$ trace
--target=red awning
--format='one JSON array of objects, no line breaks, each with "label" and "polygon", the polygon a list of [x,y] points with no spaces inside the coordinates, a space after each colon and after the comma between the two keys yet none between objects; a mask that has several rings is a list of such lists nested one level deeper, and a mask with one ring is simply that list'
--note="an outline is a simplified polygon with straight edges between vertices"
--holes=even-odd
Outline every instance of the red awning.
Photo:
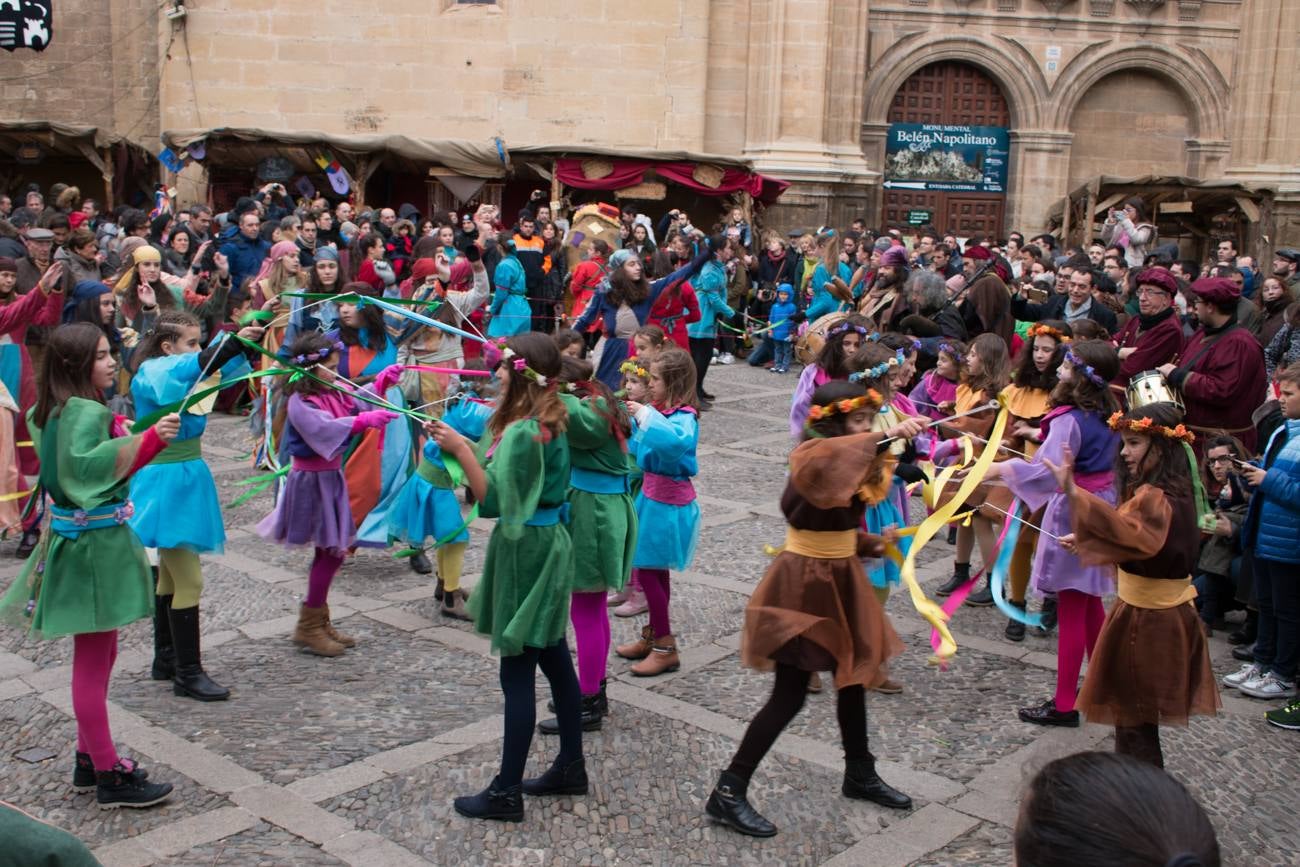
[{"label": "red awning", "polygon": [[684,186],[702,195],[711,196],[722,196],[743,190],[759,201],[766,203],[774,202],[788,186],[788,182],[735,167],[713,167],[704,182],[699,178],[701,164],[688,162],[659,162],[639,160],[599,160],[601,171],[611,169],[597,178],[589,176],[593,161],[575,158],[558,158],[556,162],[556,176],[565,185],[579,189],[605,191],[622,189],[642,183],[646,172],[652,171],[664,180]]}]

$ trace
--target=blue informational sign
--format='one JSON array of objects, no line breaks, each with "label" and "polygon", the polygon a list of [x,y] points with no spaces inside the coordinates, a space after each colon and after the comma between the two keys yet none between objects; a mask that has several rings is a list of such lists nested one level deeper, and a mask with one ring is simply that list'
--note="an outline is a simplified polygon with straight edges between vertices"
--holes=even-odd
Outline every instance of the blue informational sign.
[{"label": "blue informational sign", "polygon": [[1006,127],[891,123],[887,142],[884,186],[888,189],[907,189],[941,191],[1005,193],[1009,155],[1009,133]]}]

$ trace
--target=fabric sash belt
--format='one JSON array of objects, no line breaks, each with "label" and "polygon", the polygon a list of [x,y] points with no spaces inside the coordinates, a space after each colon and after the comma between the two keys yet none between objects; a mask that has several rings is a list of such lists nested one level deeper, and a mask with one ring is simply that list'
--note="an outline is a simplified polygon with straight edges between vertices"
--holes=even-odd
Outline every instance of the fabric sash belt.
[{"label": "fabric sash belt", "polygon": [[525,521],[525,525],[536,527],[552,526],[561,523],[568,523],[569,513],[569,505],[565,503],[558,506],[546,507],[538,507],[532,516]]},{"label": "fabric sash belt", "polygon": [[627,474],[614,474],[573,466],[571,470],[570,484],[572,488],[590,493],[601,494],[620,494],[627,493],[630,489]]},{"label": "fabric sash belt", "polygon": [[447,489],[452,489],[456,487],[449,472],[443,468],[437,466],[426,459],[422,459],[417,465],[416,474],[431,485],[438,488]]},{"label": "fabric sash belt", "polygon": [[817,559],[845,559],[855,557],[857,552],[857,530],[853,529],[834,531],[814,531],[788,527],[783,551]]},{"label": "fabric sash belt", "polygon": [[74,540],[83,532],[123,525],[135,514],[132,503],[128,500],[123,502],[110,503],[90,509],[67,509],[52,504],[50,508],[52,517],[50,527],[52,531],[63,537]]},{"label": "fabric sash belt", "polygon": [[1118,573],[1118,594],[1121,600],[1132,606],[1147,609],[1168,609],[1192,602],[1197,593],[1191,582],[1190,576],[1182,579],[1156,579],[1132,574],[1120,569]]},{"label": "fabric sash belt", "polygon": [[1113,487],[1114,477],[1113,471],[1108,469],[1092,473],[1076,473],[1075,482],[1077,486],[1090,493],[1097,494],[1105,491]]},{"label": "fabric sash belt", "polygon": [[645,496],[654,501],[670,505],[688,505],[696,500],[696,492],[690,479],[678,479],[646,471],[643,478],[642,491]]},{"label": "fabric sash belt", "polygon": [[311,457],[305,457],[293,456],[292,461],[292,468],[299,471],[315,472],[341,469],[342,464],[342,457],[330,458],[325,458],[317,456]]},{"label": "fabric sash belt", "polygon": [[152,459],[150,463],[155,465],[162,464],[178,463],[202,459],[201,438],[196,436],[183,440],[175,440],[171,443],[160,453]]}]

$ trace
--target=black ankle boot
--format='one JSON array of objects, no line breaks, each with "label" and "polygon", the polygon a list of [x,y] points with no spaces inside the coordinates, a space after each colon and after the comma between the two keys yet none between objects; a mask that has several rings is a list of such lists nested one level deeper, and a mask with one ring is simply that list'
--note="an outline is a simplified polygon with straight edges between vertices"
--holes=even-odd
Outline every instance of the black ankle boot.
[{"label": "black ankle boot", "polygon": [[200,659],[199,608],[195,606],[190,608],[170,610],[170,619],[176,655],[176,669],[173,681],[174,695],[190,697],[203,702],[220,701],[228,699],[231,691],[211,679],[203,670]]},{"label": "black ankle boot", "polygon": [[1245,620],[1240,628],[1231,632],[1227,638],[1228,643],[1232,645],[1253,645],[1257,639],[1258,623],[1258,611],[1248,610]]},{"label": "black ankle boot", "polygon": [[[1009,640],[1019,642],[1024,640],[1026,632],[1026,628],[1024,623],[1015,619],[1009,618],[1003,635]],[[1020,602],[1010,601],[1009,604],[1014,607],[1019,609],[1022,613],[1026,611],[1026,603],[1023,601]]]},{"label": "black ankle boot", "polygon": [[1077,728],[1080,724],[1080,715],[1077,709],[1068,711],[1058,711],[1053,698],[1038,706],[1020,709],[1018,713],[1019,718],[1023,721],[1039,725]]},{"label": "black ankle boot", "polygon": [[881,779],[875,770],[874,759],[847,760],[842,786],[842,793],[848,798],[867,800],[882,806],[895,809],[911,809],[913,803],[911,798],[890,786]]},{"label": "black ankle boot", "polygon": [[585,759],[579,759],[561,767],[558,759],[541,777],[525,780],[522,784],[522,792],[530,796],[567,795],[585,795],[588,791],[588,779],[585,769]]},{"label": "black ankle boot", "polygon": [[429,559],[423,550],[419,550],[416,554],[409,558],[408,564],[412,571],[418,574],[427,575],[433,573],[433,567]]},{"label": "black ankle boot", "polygon": [[936,595],[943,596],[947,596],[971,579],[969,573],[970,563],[956,563],[954,566],[954,573],[949,580],[935,591]]},{"label": "black ankle boot", "polygon": [[[154,656],[151,668],[151,678],[156,681],[171,680],[175,673],[175,658],[169,614],[173,596],[169,595],[164,596],[158,595],[155,599],[155,612],[153,621],[154,631]],[[154,567],[156,585],[157,567]]]},{"label": "black ankle boot", "polygon": [[523,821],[524,811],[521,786],[517,785],[507,788],[499,788],[499,778],[494,778],[487,788],[476,795],[454,798],[453,805],[457,813],[468,818],[504,821]]},{"label": "black ankle boot", "polygon": [[718,782],[706,803],[706,812],[711,818],[744,834],[756,837],[771,837],[777,833],[777,828],[757,811],[747,800],[747,792],[748,782],[733,773],[725,771],[720,774]]},{"label": "black ankle boot", "polygon": [[[601,729],[603,717],[606,713],[607,703],[604,699],[604,686],[600,692],[591,696],[581,696],[581,727],[583,731],[596,731]],[[560,727],[557,717],[541,721],[538,725],[538,730],[541,734],[552,735],[559,735]]]},{"label": "black ankle boot", "polygon": [[981,588],[970,593],[964,601],[965,605],[973,607],[988,607],[993,605],[994,601],[992,592],[990,579],[986,577]]},{"label": "black ankle boot", "polygon": [[1056,627],[1057,623],[1057,601],[1055,595],[1044,598],[1041,611],[1041,624],[1034,628],[1037,635],[1041,637],[1049,635]]},{"label": "black ankle boot", "polygon": [[[76,752],[72,787],[74,792],[84,793],[96,790],[96,774],[91,757],[88,753]],[[125,768],[129,768],[128,774],[138,782],[143,782],[148,779],[148,771],[140,767],[134,760],[124,759],[119,762]]]},{"label": "black ankle boot", "polygon": [[136,779],[134,772],[119,762],[112,770],[96,772],[96,801],[101,809],[106,810],[122,807],[133,808],[141,808],[153,806],[165,800],[174,788],[168,783],[155,783]]}]

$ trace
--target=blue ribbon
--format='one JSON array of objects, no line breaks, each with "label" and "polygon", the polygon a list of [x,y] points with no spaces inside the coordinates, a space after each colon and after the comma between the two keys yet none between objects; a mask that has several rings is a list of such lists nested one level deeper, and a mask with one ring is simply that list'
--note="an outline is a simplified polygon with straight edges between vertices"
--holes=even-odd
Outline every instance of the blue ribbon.
[{"label": "blue ribbon", "polygon": [[990,587],[996,607],[1004,614],[1013,620],[1029,626],[1042,626],[1042,616],[1038,613],[1029,613],[1009,603],[1005,597],[1005,588],[1006,580],[1019,536],[1028,511],[1018,498],[1011,503],[1010,514],[1006,519],[1007,525],[990,578]]},{"label": "blue ribbon", "polygon": [[444,323],[437,321],[408,309],[387,302],[380,299],[361,295],[356,306],[361,307],[369,305],[377,306],[390,313],[401,316],[426,326],[431,327],[465,338],[481,343],[488,343],[485,338]]}]

